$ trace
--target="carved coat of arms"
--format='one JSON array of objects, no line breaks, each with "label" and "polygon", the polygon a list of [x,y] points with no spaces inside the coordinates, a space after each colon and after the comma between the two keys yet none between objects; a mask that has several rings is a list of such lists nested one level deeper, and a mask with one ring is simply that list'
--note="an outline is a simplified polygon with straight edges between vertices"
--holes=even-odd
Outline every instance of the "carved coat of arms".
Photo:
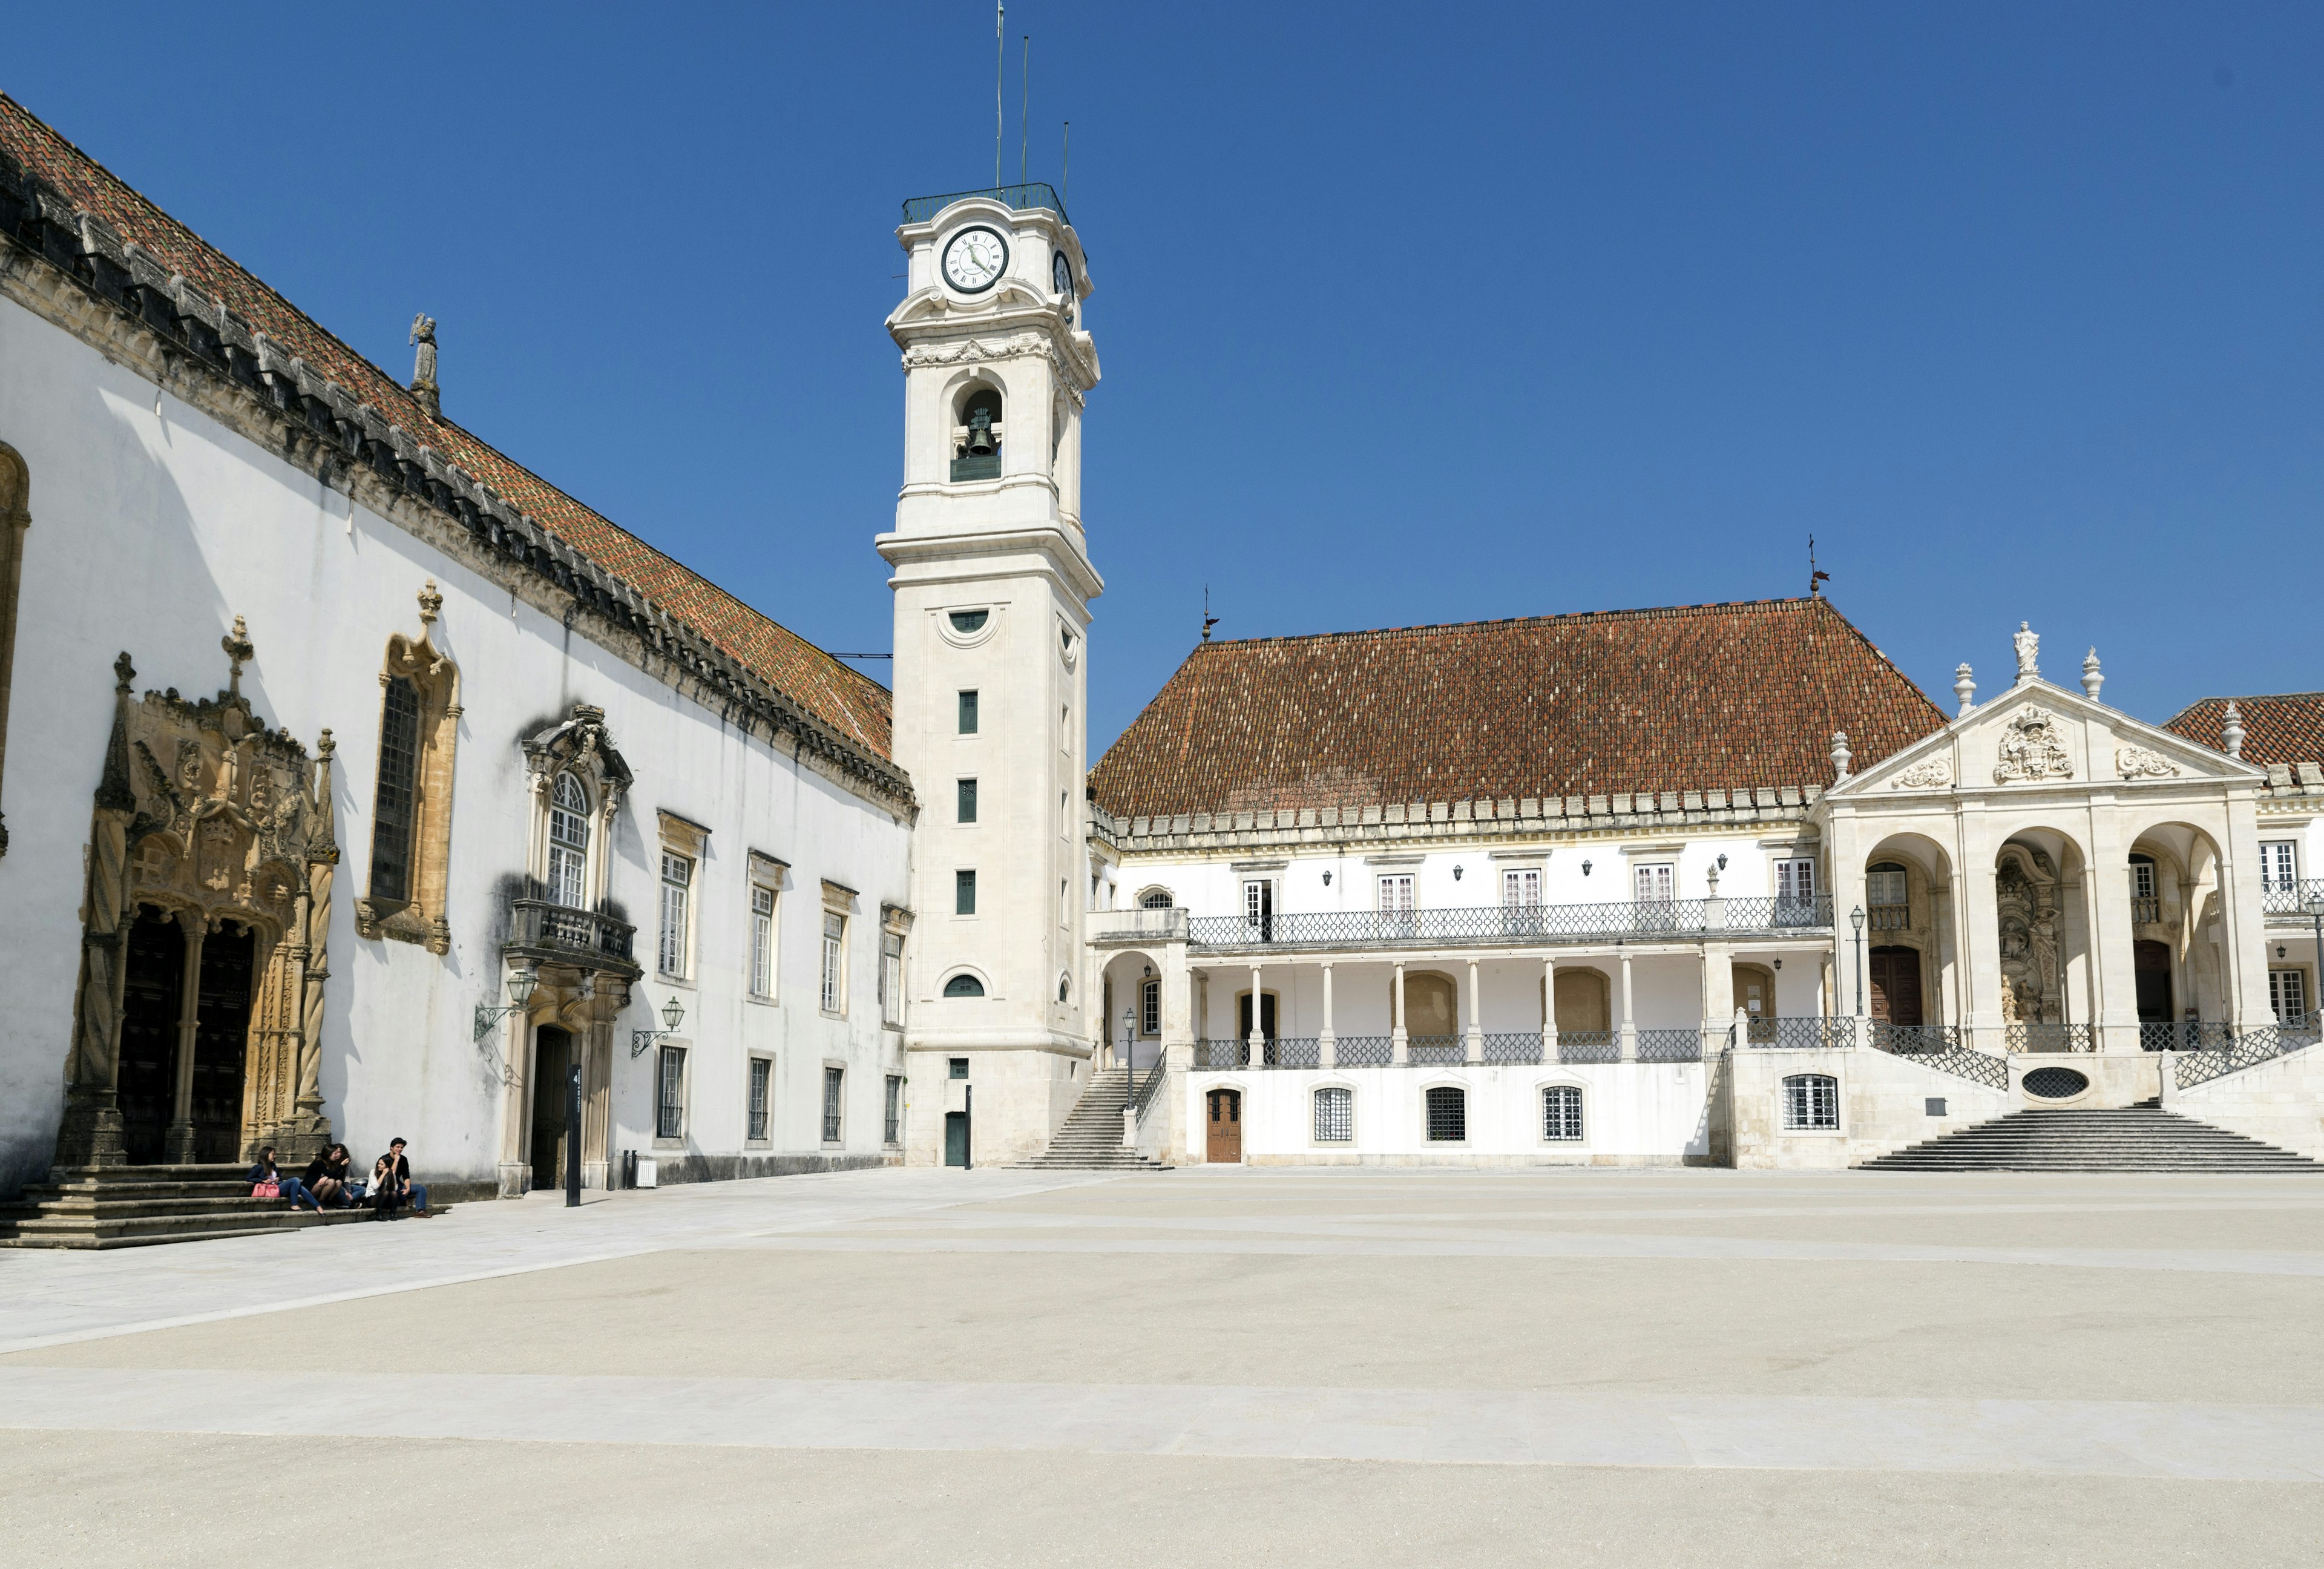
[{"label": "carved coat of arms", "polygon": [[2052,715],[2030,704],[2003,731],[1993,776],[1996,783],[2072,778],[2072,764],[2057,730]]}]

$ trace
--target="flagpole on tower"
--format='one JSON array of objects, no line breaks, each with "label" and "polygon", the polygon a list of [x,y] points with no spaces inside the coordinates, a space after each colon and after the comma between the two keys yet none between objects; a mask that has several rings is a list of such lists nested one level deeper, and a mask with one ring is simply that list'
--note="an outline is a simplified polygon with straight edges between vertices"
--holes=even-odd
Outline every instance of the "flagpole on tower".
[{"label": "flagpole on tower", "polygon": [[1024,59],[1020,74],[1022,82],[1024,101],[1020,110],[1020,185],[1024,183],[1027,173],[1029,145],[1029,33],[1023,37]]},{"label": "flagpole on tower", "polygon": [[1001,183],[1005,130],[1003,102],[1003,88],[1005,78],[1005,4],[996,3],[996,155],[994,187],[998,189]]}]

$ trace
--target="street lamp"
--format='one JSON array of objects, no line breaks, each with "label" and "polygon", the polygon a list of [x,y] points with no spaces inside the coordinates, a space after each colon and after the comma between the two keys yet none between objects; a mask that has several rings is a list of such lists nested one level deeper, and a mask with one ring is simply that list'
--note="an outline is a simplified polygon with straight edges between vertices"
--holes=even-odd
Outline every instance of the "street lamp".
[{"label": "street lamp", "polygon": [[511,974],[506,986],[512,1005],[502,1007],[482,1002],[475,1004],[473,1039],[480,1042],[504,1018],[522,1011],[536,989],[538,979],[536,972],[530,969],[519,969]]},{"label": "street lamp", "polygon": [[679,998],[673,993],[659,1011],[667,1028],[659,1029],[633,1029],[632,1053],[633,1060],[640,1056],[653,1043],[676,1032],[683,1019],[685,1011]]},{"label": "street lamp", "polygon": [[[2311,917],[2314,927],[2311,974],[2324,978],[2324,882],[2320,882],[2303,902],[2303,908]],[[2310,1010],[2310,1014],[2318,1020],[2320,1033],[2324,1033],[2324,999],[2309,999],[2319,1005]]]},{"label": "street lamp", "polygon": [[1861,1018],[1865,1012],[1865,1001],[1863,931],[1866,920],[1866,912],[1860,904],[1852,909],[1849,919],[1855,933],[1856,962],[1856,1015]]},{"label": "street lamp", "polygon": [[1135,1014],[1133,1007],[1126,1007],[1122,1015],[1122,1057],[1125,1067],[1125,1093],[1124,1110],[1126,1114],[1134,1109],[1134,1096],[1135,1078],[1133,1048],[1134,1041]]}]

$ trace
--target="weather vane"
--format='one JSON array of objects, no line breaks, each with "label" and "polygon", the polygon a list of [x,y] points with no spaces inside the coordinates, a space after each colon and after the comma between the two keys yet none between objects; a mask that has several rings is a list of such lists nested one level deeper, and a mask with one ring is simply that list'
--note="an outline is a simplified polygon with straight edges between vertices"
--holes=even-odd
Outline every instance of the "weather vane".
[{"label": "weather vane", "polygon": [[1821,583],[1829,581],[1831,575],[1820,569],[1816,564],[1814,538],[1812,533],[1808,541],[1811,570],[1811,597],[1820,597]]},{"label": "weather vane", "polygon": [[1219,623],[1219,618],[1210,614],[1208,587],[1205,584],[1204,594],[1204,618],[1201,637],[1205,643],[1211,640],[1213,627]]}]

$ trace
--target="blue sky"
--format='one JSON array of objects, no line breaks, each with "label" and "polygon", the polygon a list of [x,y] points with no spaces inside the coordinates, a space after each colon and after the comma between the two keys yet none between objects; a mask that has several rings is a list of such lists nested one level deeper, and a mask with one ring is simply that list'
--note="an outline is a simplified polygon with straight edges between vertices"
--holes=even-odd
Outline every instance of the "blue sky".
[{"label": "blue sky", "polygon": [[[1081,5],[1019,0],[1010,6],[1006,172],[1019,165],[1018,35],[1033,33],[1031,175],[1058,179],[1059,121],[1073,121],[1072,216],[1091,253],[1104,382],[1091,399],[1085,504],[1106,592],[1092,634],[1093,756],[1137,713],[1196,639],[1205,583],[1224,637],[1798,594],[1812,531],[1837,603],[1909,674],[1947,705],[1955,662],[2002,684],[2019,618],[2043,632],[2047,672],[2068,680],[2095,642],[2117,704],[2155,720],[2203,694],[2324,688],[2317,588],[2324,546],[2323,8],[2297,5]],[[892,235],[901,198],[985,184],[992,171],[993,16],[975,1],[943,5],[550,7],[203,7],[19,8],[0,87],[399,375],[415,309],[439,318],[446,411],[518,458],[826,648],[886,650],[890,605],[872,537],[890,521],[899,466],[900,374],[880,324],[901,288]]]}]

